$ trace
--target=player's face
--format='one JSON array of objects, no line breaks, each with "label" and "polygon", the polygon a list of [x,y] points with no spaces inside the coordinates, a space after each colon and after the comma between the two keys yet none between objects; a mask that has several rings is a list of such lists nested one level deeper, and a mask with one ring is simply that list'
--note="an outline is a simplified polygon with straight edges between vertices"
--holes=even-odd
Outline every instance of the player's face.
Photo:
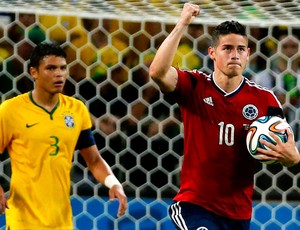
[{"label": "player's face", "polygon": [[214,62],[214,71],[217,73],[221,72],[223,74],[229,77],[241,76],[246,66],[249,56],[250,51],[248,47],[248,42],[246,37],[236,34],[230,34],[224,35],[219,37],[219,42],[217,46],[209,48],[209,54]]},{"label": "player's face", "polygon": [[31,68],[31,74],[34,78],[35,80],[36,88],[42,89],[42,90],[51,94],[54,94],[62,92],[66,80],[67,74],[67,65],[66,60],[65,58],[52,55],[48,55],[50,56],[45,56],[41,61],[39,66],[38,69],[34,68]]}]

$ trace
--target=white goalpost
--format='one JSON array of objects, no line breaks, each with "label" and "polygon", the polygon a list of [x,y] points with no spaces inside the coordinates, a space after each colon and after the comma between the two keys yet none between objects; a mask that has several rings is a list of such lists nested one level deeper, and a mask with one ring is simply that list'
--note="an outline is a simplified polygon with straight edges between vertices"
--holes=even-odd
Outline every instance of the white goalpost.
[{"label": "white goalpost", "polygon": [[[89,109],[93,122],[93,131],[99,150],[124,186],[129,199],[129,211],[122,219],[115,220],[116,203],[107,202],[107,191],[105,187],[96,183],[89,173],[79,154],[75,152],[72,173],[72,203],[75,229],[173,229],[166,211],[179,186],[179,167],[182,159],[183,139],[180,112],[177,105],[169,98],[163,96],[148,75],[148,68],[155,52],[177,21],[183,5],[187,1],[179,0],[80,0],[0,0],[0,103],[9,98],[32,89],[34,83],[27,72],[28,55],[36,44],[43,41],[55,41],[61,44],[68,56],[69,77],[64,92],[83,101]],[[212,64],[207,54],[207,46],[210,42],[210,35],[214,26],[226,20],[237,20],[246,26],[249,36],[250,60],[245,72],[245,76],[270,88],[278,95],[288,121],[293,129],[298,146],[300,146],[300,50],[299,46],[300,34],[300,0],[252,0],[248,1],[228,0],[197,0],[189,2],[201,5],[201,13],[185,33],[173,63],[183,68],[200,69],[209,74],[212,70]],[[255,180],[255,189],[251,230],[300,229],[300,179],[299,166],[285,168],[279,165],[258,164]],[[5,154],[0,157],[2,174],[0,182],[8,193],[11,172],[9,157]],[[0,228],[5,229],[4,218],[0,219]]]}]

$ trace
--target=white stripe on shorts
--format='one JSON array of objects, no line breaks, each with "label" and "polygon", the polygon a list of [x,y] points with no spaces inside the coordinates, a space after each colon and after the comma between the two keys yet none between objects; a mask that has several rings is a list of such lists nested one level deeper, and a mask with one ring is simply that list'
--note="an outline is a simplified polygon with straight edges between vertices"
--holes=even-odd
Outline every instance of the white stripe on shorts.
[{"label": "white stripe on shorts", "polygon": [[181,213],[181,211],[180,202],[177,202],[171,205],[171,216],[170,216],[174,223],[182,230],[188,230],[188,226],[187,228],[185,221],[182,216]]}]

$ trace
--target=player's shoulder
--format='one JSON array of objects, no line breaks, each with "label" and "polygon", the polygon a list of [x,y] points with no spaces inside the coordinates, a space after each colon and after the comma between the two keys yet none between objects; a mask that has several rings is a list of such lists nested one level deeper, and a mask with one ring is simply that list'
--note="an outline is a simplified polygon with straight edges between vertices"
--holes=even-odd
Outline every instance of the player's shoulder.
[{"label": "player's shoulder", "polygon": [[64,94],[59,94],[59,97],[60,103],[71,107],[85,107],[85,105],[82,101],[75,97],[66,95]]},{"label": "player's shoulder", "polygon": [[201,80],[208,81],[206,80],[211,81],[211,74],[208,74],[202,71],[197,69],[192,69],[194,70],[179,70],[180,73],[182,73],[178,75],[181,76],[185,77],[199,81]]},{"label": "player's shoulder", "polygon": [[59,99],[62,101],[71,102],[78,103],[82,103],[82,101],[77,98],[76,97],[67,95],[60,93],[59,95]]},{"label": "player's shoulder", "polygon": [[249,90],[260,92],[269,93],[273,94],[273,91],[270,89],[259,84],[252,80],[245,77],[245,82],[244,80],[245,85],[249,88]]},{"label": "player's shoulder", "polygon": [[180,70],[182,71],[190,75],[191,75],[199,77],[205,77],[209,76],[208,74],[201,70],[197,69],[193,69],[191,70]]},{"label": "player's shoulder", "polygon": [[19,108],[25,103],[29,102],[30,99],[29,92],[26,93],[18,95],[15,96],[7,99],[2,102],[0,106],[2,109],[5,108]]},{"label": "player's shoulder", "polygon": [[178,73],[178,82],[180,82],[176,85],[182,85],[185,87],[181,87],[186,90],[188,89],[186,88],[193,87],[190,89],[199,89],[199,87],[203,87],[205,86],[207,81],[210,81],[211,83],[211,76],[207,74],[200,70],[195,69],[193,70],[179,70]]}]

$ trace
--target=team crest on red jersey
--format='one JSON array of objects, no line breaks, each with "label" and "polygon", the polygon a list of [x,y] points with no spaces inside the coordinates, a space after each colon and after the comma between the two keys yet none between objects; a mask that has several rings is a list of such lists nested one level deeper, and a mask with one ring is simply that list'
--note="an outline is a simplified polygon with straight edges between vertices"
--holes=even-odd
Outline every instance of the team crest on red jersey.
[{"label": "team crest on red jersey", "polygon": [[245,106],[244,107],[242,111],[243,116],[247,119],[250,120],[255,120],[253,119],[257,118],[258,114],[258,110],[256,106],[252,104],[249,104]]}]

